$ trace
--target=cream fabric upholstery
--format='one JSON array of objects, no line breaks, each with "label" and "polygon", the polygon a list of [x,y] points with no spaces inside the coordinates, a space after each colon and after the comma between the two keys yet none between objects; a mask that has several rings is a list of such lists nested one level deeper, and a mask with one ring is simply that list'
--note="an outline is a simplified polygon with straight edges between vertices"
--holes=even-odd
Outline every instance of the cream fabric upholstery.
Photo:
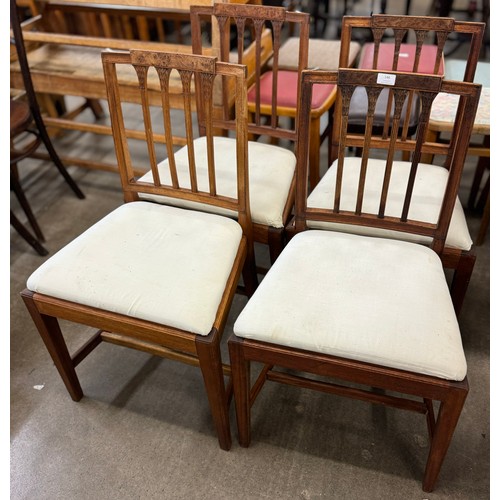
[{"label": "cream fabric upholstery", "polygon": [[241,225],[228,218],[145,202],[133,202],[121,206],[105,217],[49,259],[29,277],[27,285],[30,290],[74,302],[170,326],[202,335],[209,334],[242,237]]},{"label": "cream fabric upholstery", "polygon": [[[449,174],[445,168],[433,165],[420,164],[418,171],[409,214],[409,219],[437,223],[442,197]],[[410,162],[396,161],[393,167],[386,211],[386,215],[399,217],[401,214],[410,167]],[[370,159],[365,187],[363,213],[378,213],[379,202],[385,167],[385,160]],[[381,236],[427,244],[430,240],[421,236],[375,228],[309,221],[309,228],[320,228],[372,236]],[[356,204],[361,158],[346,158],[344,164],[343,180],[340,209],[354,210]],[[467,251],[471,249],[472,243],[464,212],[459,200],[457,198],[446,241],[446,246]],[[308,207],[332,208],[337,171],[337,162],[335,161],[308,198]]]},{"label": "cream fabric upholstery", "polygon": [[[278,228],[283,228],[283,213],[295,170],[296,158],[293,152],[281,147],[250,141],[248,145],[250,207],[253,222]],[[223,137],[214,138],[217,192],[222,195],[236,198],[236,144],[234,139]],[[200,190],[208,191],[208,169],[206,137],[195,139],[195,155],[198,174],[198,186]],[[236,217],[236,213],[216,207],[187,201],[146,194],[142,194],[141,198],[174,205]],[[184,147],[175,153],[176,164],[181,187],[190,187],[187,147]],[[162,182],[168,185],[171,181],[168,158],[158,165]],[[148,172],[140,179],[152,181],[152,173]]]},{"label": "cream fabric upholstery", "polygon": [[[309,42],[308,61],[308,68],[336,71],[339,67],[340,48],[341,42],[337,40],[327,40],[310,38]],[[279,54],[279,69],[297,70],[298,66],[298,57],[300,42],[299,37],[289,37],[281,48]],[[352,67],[361,47],[358,42],[351,42],[350,45],[348,66]]]},{"label": "cream fabric upholstery", "polygon": [[452,380],[463,380],[466,374],[466,364],[460,333],[442,266],[439,257],[427,247],[405,242],[326,231],[308,230],[295,236],[285,248],[235,322],[234,331],[237,336],[373,363]]}]

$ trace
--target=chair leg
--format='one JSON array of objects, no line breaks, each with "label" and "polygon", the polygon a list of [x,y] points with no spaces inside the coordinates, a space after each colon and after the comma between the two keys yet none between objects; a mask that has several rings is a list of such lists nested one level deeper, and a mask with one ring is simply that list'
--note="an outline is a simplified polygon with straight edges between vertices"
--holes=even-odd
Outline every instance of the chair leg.
[{"label": "chair leg", "polygon": [[12,226],[26,242],[30,244],[36,252],[40,255],[48,255],[49,251],[27,230],[21,222],[14,214],[11,209],[10,214],[10,222]]},{"label": "chair leg", "polygon": [[441,403],[427,461],[422,487],[425,492],[431,492],[434,488],[443,462],[461,413],[468,391],[468,386],[451,390],[448,398]]},{"label": "chair leg", "polygon": [[19,234],[39,255],[44,256],[49,253],[47,249],[28,231],[11,210],[10,212],[10,223]]},{"label": "chair leg", "polygon": [[256,264],[254,259],[247,257],[243,266],[242,273],[243,280],[244,286],[244,292],[249,299],[258,287],[258,273]]},{"label": "chair leg", "polygon": [[486,183],[482,190],[478,200],[477,203],[477,209],[483,211],[486,205],[487,199],[489,198],[490,186],[490,177],[488,176]]},{"label": "chair leg", "polygon": [[473,271],[476,259],[476,255],[471,252],[463,252],[460,256],[458,264],[454,272],[451,287],[451,296],[455,310],[457,317],[462,307],[465,296]]},{"label": "chair leg", "polygon": [[270,257],[271,264],[273,264],[276,260],[282,251],[284,247],[284,228],[277,228],[269,227],[268,232],[268,242]]},{"label": "chair leg", "polygon": [[[15,170],[15,165],[11,165],[10,188],[15,194],[20,204],[23,209],[30,224],[37,238],[41,241],[45,241],[44,236],[33,213],[19,181],[16,171],[12,172],[13,167]],[[14,227],[16,227],[14,223]]]},{"label": "chair leg", "polygon": [[238,436],[239,444],[243,447],[248,447],[250,443],[250,413],[251,409],[250,400],[250,362],[245,359],[241,342],[236,336],[232,335],[228,342],[233,382],[233,388],[238,430]]},{"label": "chair leg", "polygon": [[[68,172],[66,168],[60,159],[59,156],[55,150],[51,140],[48,134],[44,124],[37,123],[40,135],[41,138],[50,156],[56,167],[67,183],[73,191],[78,198],[83,199],[85,198],[85,196]],[[40,117],[40,121],[42,120]]]},{"label": "chair leg", "polygon": [[480,157],[477,164],[472,184],[470,191],[467,205],[469,209],[474,210],[476,207],[476,201],[480,186],[481,181],[483,177],[485,170],[489,167],[490,159],[486,157]]},{"label": "chair leg", "polygon": [[91,110],[94,115],[96,119],[102,118],[104,115],[104,111],[98,99],[87,99],[87,104]]},{"label": "chair leg", "polygon": [[231,447],[231,437],[229,421],[229,414],[225,388],[223,374],[220,347],[216,332],[212,332],[209,336],[196,336],[196,345],[197,353],[204,381],[212,416],[218,437],[220,448],[228,451]]},{"label": "chair leg", "polygon": [[79,401],[83,396],[83,392],[76,373],[73,362],[63,337],[57,318],[45,315],[40,313],[33,299],[33,291],[24,290],[21,295],[42,339],[45,344],[60,375],[71,397],[75,401]]},{"label": "chair leg", "polygon": [[488,192],[487,202],[486,200],[486,205],[483,212],[481,223],[475,242],[476,246],[481,246],[484,242],[487,230],[489,226],[490,222],[490,197]]}]

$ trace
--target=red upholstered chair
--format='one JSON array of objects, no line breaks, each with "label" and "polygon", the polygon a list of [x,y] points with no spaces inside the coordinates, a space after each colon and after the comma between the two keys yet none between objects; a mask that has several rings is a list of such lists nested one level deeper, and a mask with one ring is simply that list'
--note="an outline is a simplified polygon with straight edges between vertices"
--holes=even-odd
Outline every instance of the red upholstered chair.
[{"label": "red upholstered chair", "polygon": [[[256,5],[216,4],[212,7],[191,7],[192,17],[193,49],[196,54],[202,52],[200,20],[201,16],[211,16],[214,26],[220,28],[212,30],[212,40],[218,38],[220,45],[220,54],[223,61],[232,60],[245,64],[245,43],[247,38],[255,42],[253,46],[255,64],[251,69],[252,77],[249,81],[249,109],[252,115],[248,130],[257,136],[263,135],[275,138],[296,141],[297,133],[296,125],[297,105],[301,94],[298,76],[302,70],[308,67],[309,25],[309,14],[288,11],[284,8]],[[320,178],[317,167],[319,164],[319,146],[326,136],[327,130],[320,136],[320,118],[327,112],[331,113],[337,91],[332,87],[324,89],[316,95],[313,112],[314,119],[310,134],[311,146],[310,171],[311,179]],[[282,34],[290,25],[294,25],[294,31],[297,35],[295,58],[290,64],[289,54],[285,70],[281,64]],[[229,30],[231,26],[236,26],[237,53],[231,54]],[[272,44],[271,51],[264,52],[266,42],[265,38],[271,29]],[[331,125],[331,115],[328,123]]]}]

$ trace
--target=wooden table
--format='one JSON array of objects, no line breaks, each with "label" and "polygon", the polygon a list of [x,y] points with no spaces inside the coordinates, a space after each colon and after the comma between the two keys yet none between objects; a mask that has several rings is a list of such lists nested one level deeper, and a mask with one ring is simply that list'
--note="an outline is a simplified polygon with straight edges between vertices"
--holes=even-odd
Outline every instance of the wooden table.
[{"label": "wooden table", "polygon": [[[23,32],[30,70],[35,90],[41,97],[48,94],[63,97],[70,96],[83,97],[89,103],[107,99],[106,89],[101,61],[101,52],[106,49],[123,50],[137,49],[192,53],[191,45],[145,40],[146,34],[137,35],[137,39],[121,38],[46,31],[50,25],[62,26],[60,19],[64,12],[73,13],[78,10],[94,14],[98,20],[109,19],[102,25],[108,28],[107,34],[112,36],[115,32],[110,29],[115,28],[113,15],[128,16],[150,16],[156,19],[171,19],[171,15],[183,12],[188,15],[191,2],[200,5],[212,4],[212,0],[95,0],[91,3],[79,0],[46,2],[41,16],[37,16],[23,23]],[[101,123],[84,123],[75,119],[85,107],[81,106],[62,114],[53,112],[43,118],[48,128],[60,130],[77,130],[96,134],[111,135],[111,127]],[[140,102],[137,88],[137,78],[131,68],[129,73],[123,73],[123,100],[130,102]],[[115,164],[67,156],[62,158],[65,163],[94,169],[117,171]],[[11,89],[23,89],[23,82],[20,66],[16,60],[12,60],[10,65],[11,77]],[[183,107],[180,81],[178,87],[172,86],[171,106]],[[144,131],[128,129],[126,134],[133,139],[145,139]],[[151,104],[161,105],[161,97],[160,92],[151,94]],[[217,55],[212,48],[207,48],[205,54],[210,55]],[[184,141],[180,136],[177,140],[178,145],[182,145]],[[84,29],[83,24],[77,28],[79,33]],[[94,108],[94,114],[99,115],[99,108]],[[195,101],[193,97],[193,109],[195,109]],[[48,19],[52,14],[55,19]],[[163,142],[160,136],[158,142]]]}]

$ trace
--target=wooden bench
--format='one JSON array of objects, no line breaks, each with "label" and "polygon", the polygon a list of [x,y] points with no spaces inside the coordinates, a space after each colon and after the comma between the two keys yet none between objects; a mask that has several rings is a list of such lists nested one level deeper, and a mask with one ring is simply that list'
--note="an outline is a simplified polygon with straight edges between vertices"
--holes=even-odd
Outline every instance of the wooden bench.
[{"label": "wooden bench", "polygon": [[[209,5],[214,0],[111,0],[95,0],[91,3],[74,0],[70,2],[49,0],[43,3],[41,14],[23,22],[23,33],[32,78],[35,90],[44,103],[47,95],[84,97],[84,103],[69,110],[65,109],[61,112],[47,104],[48,114],[44,117],[47,127],[58,130],[77,130],[96,134],[111,135],[111,126],[101,123],[76,121],[76,117],[89,105],[97,118],[103,113],[98,101],[107,99],[101,60],[101,51],[108,49],[122,50],[146,49],[186,53],[192,53],[191,45],[164,42],[165,34],[158,28],[164,25],[163,21],[180,21],[189,18],[190,4]],[[116,165],[99,161],[67,156],[62,159],[68,164],[116,172]],[[122,89],[124,102],[140,103],[139,95],[132,84],[136,76],[132,70],[128,75],[123,73]],[[23,84],[20,66],[16,60],[11,60],[11,88],[22,89]],[[181,85],[179,80],[178,94],[174,91],[170,97],[172,106],[182,109]],[[144,131],[128,129],[127,136],[134,139],[145,139]],[[161,105],[161,97],[158,86],[157,91],[150,94],[151,103]],[[205,53],[217,55],[215,49],[207,48]],[[256,62],[246,60],[251,72]],[[185,140],[179,137],[176,144],[183,145]],[[158,136],[159,143],[164,140]]]}]

